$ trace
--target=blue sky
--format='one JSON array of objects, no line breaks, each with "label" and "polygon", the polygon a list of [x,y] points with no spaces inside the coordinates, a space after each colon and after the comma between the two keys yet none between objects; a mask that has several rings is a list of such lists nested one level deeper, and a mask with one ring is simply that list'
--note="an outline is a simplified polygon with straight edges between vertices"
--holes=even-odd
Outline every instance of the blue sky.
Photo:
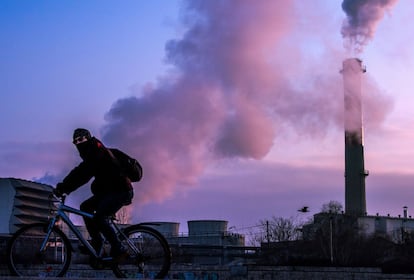
[{"label": "blue sky", "polygon": [[[15,114],[16,107],[8,106],[3,109],[2,126],[12,122],[19,125],[9,127],[5,141],[29,137],[40,141],[46,133],[55,140],[62,139],[75,124],[98,127],[102,124],[104,115],[114,101],[121,96],[131,95],[130,87],[138,86],[154,80],[158,74],[163,72],[163,58],[164,42],[174,35],[177,18],[178,6],[176,1],[125,1],[116,4],[112,1],[89,2],[71,1],[3,1],[0,3],[2,48],[1,79],[4,104],[19,104],[19,114]],[[21,127],[29,119],[43,125],[43,129],[33,126],[26,126],[22,132]],[[53,133],[57,129],[61,129],[59,133]]]},{"label": "blue sky", "polygon": [[[143,161],[148,178],[136,186],[136,203],[131,211],[134,221],[159,220],[184,222],[194,219],[224,219],[237,228],[247,227],[272,216],[295,216],[299,208],[309,205],[313,215],[323,204],[333,199],[344,203],[343,154],[343,133],[340,121],[342,92],[340,71],[343,59],[356,55],[344,48],[341,28],[346,16],[341,7],[342,0],[292,1],[282,4],[276,1],[264,1],[252,7],[250,1],[234,1],[19,1],[2,0],[0,4],[0,91],[1,101],[0,176],[37,180],[52,184],[57,182],[80,161],[70,140],[75,127],[85,127],[109,146],[121,147]],[[372,38],[358,55],[367,67],[366,103],[364,108],[366,165],[371,174],[367,179],[367,206],[369,213],[399,214],[404,206],[413,207],[413,113],[412,109],[413,31],[409,24],[413,10],[409,1],[399,1],[379,20]],[[73,194],[74,205],[87,194],[84,189]]]}]

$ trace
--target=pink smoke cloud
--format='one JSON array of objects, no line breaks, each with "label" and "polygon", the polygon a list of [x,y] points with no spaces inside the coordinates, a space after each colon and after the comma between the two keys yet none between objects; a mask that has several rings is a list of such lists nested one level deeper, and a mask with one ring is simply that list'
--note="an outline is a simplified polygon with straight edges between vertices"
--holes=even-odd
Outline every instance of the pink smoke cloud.
[{"label": "pink smoke cloud", "polygon": [[[284,130],[294,130],[301,135],[322,135],[333,127],[343,129],[343,93],[342,78],[339,73],[340,64],[336,51],[332,50],[331,56],[324,57],[323,65],[304,67],[308,60],[301,47],[301,42],[289,36],[301,22],[294,19],[298,8],[293,1],[259,1],[239,0],[236,5],[229,1],[185,1],[184,22],[187,29],[181,38],[166,43],[166,60],[175,68],[154,85],[146,88],[136,96],[118,100],[106,115],[107,123],[103,130],[103,139],[106,144],[119,147],[139,159],[144,167],[144,178],[136,189],[136,201],[140,204],[152,201],[162,201],[171,196],[178,189],[192,186],[212,161],[223,159],[261,159],[268,154],[278,137],[283,137]],[[379,119],[387,113],[377,109]],[[331,68],[339,71],[322,71]]]}]

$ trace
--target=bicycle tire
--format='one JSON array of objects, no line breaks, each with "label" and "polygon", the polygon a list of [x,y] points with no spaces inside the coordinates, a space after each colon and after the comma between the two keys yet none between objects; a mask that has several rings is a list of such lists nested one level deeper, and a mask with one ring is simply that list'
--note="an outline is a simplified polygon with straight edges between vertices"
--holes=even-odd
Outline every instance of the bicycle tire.
[{"label": "bicycle tire", "polygon": [[71,261],[71,245],[69,240],[63,232],[58,227],[53,227],[44,251],[40,253],[40,248],[46,236],[49,223],[36,223],[24,226],[14,233],[7,245],[7,260],[9,269],[12,275],[23,277],[60,277],[64,275],[68,269]]},{"label": "bicycle tire", "polygon": [[128,258],[119,262],[113,267],[113,271],[116,276],[120,278],[137,278],[141,277],[147,279],[158,279],[163,278],[167,275],[170,268],[172,256],[170,248],[167,241],[163,235],[156,230],[150,227],[141,225],[134,225],[124,229],[123,232],[139,251],[138,255],[133,252],[127,244],[127,240],[122,240],[124,248],[128,248]]}]

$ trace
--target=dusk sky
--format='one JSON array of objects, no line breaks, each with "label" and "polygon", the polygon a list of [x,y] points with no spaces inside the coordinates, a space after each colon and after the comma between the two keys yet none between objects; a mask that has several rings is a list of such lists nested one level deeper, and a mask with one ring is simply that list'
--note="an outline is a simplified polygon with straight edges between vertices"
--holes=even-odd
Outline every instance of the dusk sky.
[{"label": "dusk sky", "polygon": [[[241,232],[272,216],[306,218],[320,211],[323,204],[333,200],[344,204],[344,148],[342,60],[354,57],[361,58],[368,71],[363,76],[363,100],[365,167],[369,172],[366,182],[367,214],[402,214],[403,206],[408,206],[409,215],[414,212],[414,112],[413,108],[414,32],[412,25],[414,6],[410,0],[368,1],[371,5],[357,6],[361,1],[324,0],[301,1],[229,0],[73,1],[28,1],[1,0],[0,5],[0,94],[1,98],[0,177],[14,177],[54,185],[81,161],[71,141],[74,128],[85,127],[110,147],[118,147],[140,160],[144,168],[144,181],[135,184],[134,206],[129,208],[133,222],[154,221],[180,222],[180,231],[186,231],[186,221],[197,219],[217,219],[229,221],[229,227]],[[69,203],[76,206],[90,194],[86,185],[69,196]],[[309,205],[309,214],[301,214],[296,210]]]}]

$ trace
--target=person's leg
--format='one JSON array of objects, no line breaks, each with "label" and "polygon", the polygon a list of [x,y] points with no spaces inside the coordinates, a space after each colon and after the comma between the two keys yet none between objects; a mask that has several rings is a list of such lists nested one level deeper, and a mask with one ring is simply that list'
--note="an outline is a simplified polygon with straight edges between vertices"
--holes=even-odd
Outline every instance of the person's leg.
[{"label": "person's leg", "polygon": [[[103,240],[102,242],[102,237],[99,230],[99,227],[93,219],[88,218],[84,217],[84,222],[87,229],[91,238],[91,244],[97,253],[99,253],[99,251],[102,246]],[[99,200],[94,196],[93,196],[81,203],[80,208],[80,210],[89,213],[93,214],[96,210],[98,203]]]},{"label": "person's leg", "polygon": [[100,231],[105,237],[111,245],[111,255],[116,256],[122,252],[121,244],[114,230],[111,226],[108,221],[108,217],[113,215],[127,203],[125,202],[131,199],[129,194],[125,193],[113,193],[100,197],[99,201],[97,204],[96,211],[93,219]]}]

